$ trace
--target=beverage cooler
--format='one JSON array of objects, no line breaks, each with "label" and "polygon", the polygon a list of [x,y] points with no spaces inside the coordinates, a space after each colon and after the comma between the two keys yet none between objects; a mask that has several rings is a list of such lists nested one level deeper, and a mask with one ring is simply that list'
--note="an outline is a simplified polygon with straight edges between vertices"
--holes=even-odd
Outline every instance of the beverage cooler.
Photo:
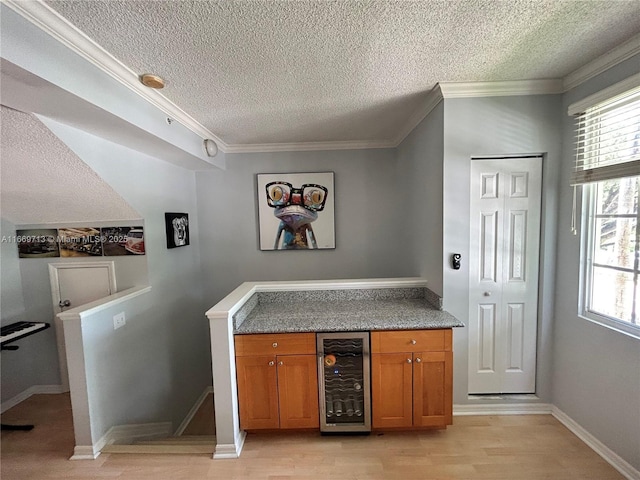
[{"label": "beverage cooler", "polygon": [[353,332],[341,333],[317,333],[320,422],[320,432],[370,432],[371,428],[369,332]]}]

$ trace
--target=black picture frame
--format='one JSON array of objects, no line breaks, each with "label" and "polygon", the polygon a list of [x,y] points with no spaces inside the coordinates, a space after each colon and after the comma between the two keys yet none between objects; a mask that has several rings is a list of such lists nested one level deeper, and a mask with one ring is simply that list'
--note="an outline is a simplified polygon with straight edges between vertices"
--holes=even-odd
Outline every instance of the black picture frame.
[{"label": "black picture frame", "polygon": [[165,224],[166,230],[167,248],[170,249],[190,245],[188,213],[181,213],[167,212],[165,215]]}]

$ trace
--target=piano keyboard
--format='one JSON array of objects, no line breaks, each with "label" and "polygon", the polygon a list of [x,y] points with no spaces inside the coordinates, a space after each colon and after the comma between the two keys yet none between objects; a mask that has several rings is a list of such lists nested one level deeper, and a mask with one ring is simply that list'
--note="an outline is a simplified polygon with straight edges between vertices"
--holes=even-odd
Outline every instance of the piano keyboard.
[{"label": "piano keyboard", "polygon": [[50,323],[42,323],[21,321],[1,327],[0,336],[0,346],[35,333],[50,327]]}]

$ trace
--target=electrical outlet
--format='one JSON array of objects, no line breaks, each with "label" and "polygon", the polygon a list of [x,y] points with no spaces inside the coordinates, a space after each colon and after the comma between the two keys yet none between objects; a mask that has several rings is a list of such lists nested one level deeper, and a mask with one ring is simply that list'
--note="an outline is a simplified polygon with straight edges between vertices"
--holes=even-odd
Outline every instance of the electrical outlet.
[{"label": "electrical outlet", "polygon": [[121,313],[114,315],[113,318],[114,330],[119,328],[125,325],[126,323],[125,314],[126,313],[122,312]]}]

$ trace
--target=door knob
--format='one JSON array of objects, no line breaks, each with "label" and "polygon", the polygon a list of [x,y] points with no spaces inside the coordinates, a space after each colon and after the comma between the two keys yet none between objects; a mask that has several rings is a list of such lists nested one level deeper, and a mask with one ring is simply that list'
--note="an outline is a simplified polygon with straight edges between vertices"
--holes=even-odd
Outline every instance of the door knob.
[{"label": "door knob", "polygon": [[275,362],[273,361],[269,361],[268,365],[270,366],[274,366],[275,364]]},{"label": "door knob", "polygon": [[68,300],[63,300],[59,301],[59,306],[60,308],[69,307],[71,304],[72,303]]},{"label": "door knob", "polygon": [[421,357],[420,359],[419,357],[415,359],[416,364],[417,363],[421,363],[422,362]]},{"label": "door knob", "polygon": [[413,363],[411,362],[413,361],[409,358],[405,361],[409,364]]}]

